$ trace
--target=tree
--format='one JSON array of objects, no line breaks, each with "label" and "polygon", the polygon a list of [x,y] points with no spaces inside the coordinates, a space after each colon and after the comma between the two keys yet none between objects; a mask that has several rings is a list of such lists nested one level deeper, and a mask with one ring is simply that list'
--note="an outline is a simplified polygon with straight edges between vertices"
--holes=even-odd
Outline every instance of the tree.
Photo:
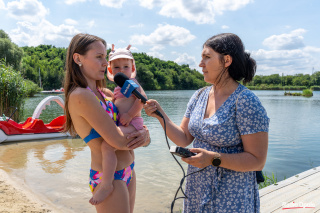
[{"label": "tree", "polygon": [[138,64],[136,70],[137,68],[137,79],[141,85],[144,89],[145,90],[152,90],[159,89],[159,87],[157,81],[154,77],[153,73],[148,70],[146,66],[142,64]]},{"label": "tree", "polygon": [[23,50],[20,48],[10,40],[9,36],[2,30],[0,30],[0,59],[4,59],[4,60],[7,65],[12,65],[15,70],[19,70],[20,66],[20,64],[23,54]]},{"label": "tree", "polygon": [[318,72],[313,73],[311,77],[312,77],[313,86],[314,85],[320,85],[320,71],[316,71]]}]

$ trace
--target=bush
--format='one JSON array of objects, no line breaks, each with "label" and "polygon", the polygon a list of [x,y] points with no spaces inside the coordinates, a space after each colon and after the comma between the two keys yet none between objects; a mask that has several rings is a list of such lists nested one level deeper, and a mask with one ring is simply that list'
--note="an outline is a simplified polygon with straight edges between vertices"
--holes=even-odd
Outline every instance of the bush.
[{"label": "bush", "polygon": [[261,189],[268,186],[273,184],[277,185],[277,178],[274,174],[273,172],[271,175],[272,176],[268,176],[266,172],[264,172],[263,175],[265,180],[264,182],[259,184],[259,189]]},{"label": "bush", "polygon": [[312,86],[310,89],[314,91],[320,91],[320,86]]},{"label": "bush", "polygon": [[298,92],[297,93],[287,92],[286,92],[283,94],[286,96],[300,96],[303,94]]},{"label": "bush", "polygon": [[313,95],[313,94],[312,90],[309,89],[305,89],[304,91],[303,89],[302,96],[308,97],[312,97]]},{"label": "bush", "polygon": [[26,91],[26,96],[29,97],[33,97],[34,95],[42,90],[39,86],[38,88],[38,85],[33,82],[29,80],[24,80],[24,87]]},{"label": "bush", "polygon": [[1,115],[6,112],[6,116],[9,116],[17,107],[17,110],[13,116],[12,119],[13,119],[18,122],[19,122],[19,117],[21,118],[22,116],[24,104],[24,99],[26,96],[26,92],[24,80],[21,76],[21,74],[17,72],[15,72],[11,66],[7,66],[4,64],[0,62],[0,105]]}]

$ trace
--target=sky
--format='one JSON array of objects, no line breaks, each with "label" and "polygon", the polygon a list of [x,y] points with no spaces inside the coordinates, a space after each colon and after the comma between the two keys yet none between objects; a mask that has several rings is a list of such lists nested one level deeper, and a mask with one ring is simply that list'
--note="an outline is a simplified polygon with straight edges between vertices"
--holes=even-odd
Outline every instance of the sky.
[{"label": "sky", "polygon": [[265,75],[278,74],[282,75],[309,74],[320,70],[320,0],[314,0],[161,0],[24,0],[0,0],[0,28],[6,32],[13,42],[19,46],[37,46],[41,44],[53,45],[57,47],[67,47],[72,37],[78,33],[87,33],[99,36],[106,40],[109,48],[115,43],[115,48],[123,48],[131,44],[131,52],[144,53],[166,61],[170,60],[180,64],[188,64],[190,68],[194,68],[201,72],[199,65],[203,43],[212,36],[221,33],[233,33],[238,35],[243,41],[245,48],[257,62],[257,75]]}]

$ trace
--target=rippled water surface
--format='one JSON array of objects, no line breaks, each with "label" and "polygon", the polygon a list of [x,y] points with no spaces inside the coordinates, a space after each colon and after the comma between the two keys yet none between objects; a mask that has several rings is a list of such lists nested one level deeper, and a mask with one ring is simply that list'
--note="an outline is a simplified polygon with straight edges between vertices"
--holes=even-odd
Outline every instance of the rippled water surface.
[{"label": "rippled water surface", "polygon": [[[10,173],[15,179],[24,181],[35,193],[40,194],[48,199],[63,210],[75,212],[95,212],[94,208],[88,204],[90,193],[88,186],[88,174],[90,167],[90,150],[81,139],[64,138],[57,140],[51,140],[0,144],[0,167]],[[278,181],[309,169],[320,165],[319,153],[320,135],[320,92],[316,91],[312,98],[298,97],[287,97],[283,95],[284,91],[254,91],[260,99],[267,111],[270,118],[269,146],[267,162],[263,171],[269,174],[274,173],[278,179]],[[143,113],[144,120],[150,131],[152,142],[148,148],[140,148],[135,151],[136,155],[137,193],[135,212],[169,212],[171,203],[180,181],[182,173],[180,168],[169,153],[162,128],[156,119],[148,117]],[[148,97],[158,100],[169,116],[176,124],[180,124],[186,108],[187,103],[194,91],[147,91]],[[43,112],[41,117],[46,123],[64,112],[54,103]],[[39,95],[33,98],[29,98],[26,103],[25,117],[32,116],[33,111],[37,105],[45,96]],[[182,202],[178,201],[174,207],[177,213],[182,207]],[[186,164],[182,162],[183,167],[186,168]]]}]

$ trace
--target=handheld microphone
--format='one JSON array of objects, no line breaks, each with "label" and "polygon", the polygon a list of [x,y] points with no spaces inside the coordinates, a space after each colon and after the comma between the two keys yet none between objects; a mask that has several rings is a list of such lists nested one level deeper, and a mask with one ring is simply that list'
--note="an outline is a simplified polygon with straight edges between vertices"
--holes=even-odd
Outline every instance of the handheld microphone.
[{"label": "handheld microphone", "polygon": [[[141,102],[145,104],[147,100],[140,92],[135,89],[138,87],[137,84],[130,80],[129,79],[125,74],[121,73],[117,73],[114,77],[114,81],[118,86],[122,88],[121,92],[127,97],[129,97],[131,93],[135,95],[137,98],[141,100]],[[155,113],[162,118],[163,118],[163,115],[157,110],[156,109]]]}]

